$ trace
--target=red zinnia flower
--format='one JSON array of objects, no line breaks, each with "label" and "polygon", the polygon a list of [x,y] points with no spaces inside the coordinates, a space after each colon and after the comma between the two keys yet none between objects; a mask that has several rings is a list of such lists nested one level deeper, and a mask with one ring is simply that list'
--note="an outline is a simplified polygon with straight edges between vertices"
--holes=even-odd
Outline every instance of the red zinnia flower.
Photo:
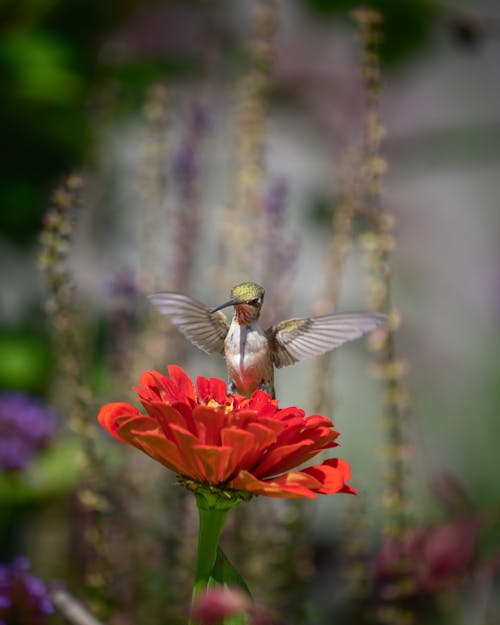
[{"label": "red zinnia flower", "polygon": [[170,378],[156,371],[149,371],[142,374],[137,394],[147,414],[143,414],[132,405],[122,402],[110,403],[103,406],[98,417],[100,424],[121,441],[133,445],[174,471],[195,490],[198,485],[218,489],[232,489],[246,493],[289,498],[305,497],[316,498],[316,493],[355,492],[346,482],[350,477],[350,466],[342,459],[330,459],[319,465],[299,470],[292,470],[321,451],[338,445],[334,441],[338,435],[329,419],[319,415],[305,416],[301,409],[294,407],[279,409],[278,402],[262,391],[257,391],[249,398],[227,394],[225,383],[219,379],[198,377],[196,390],[191,380],[181,368],[172,364],[168,369]]}]

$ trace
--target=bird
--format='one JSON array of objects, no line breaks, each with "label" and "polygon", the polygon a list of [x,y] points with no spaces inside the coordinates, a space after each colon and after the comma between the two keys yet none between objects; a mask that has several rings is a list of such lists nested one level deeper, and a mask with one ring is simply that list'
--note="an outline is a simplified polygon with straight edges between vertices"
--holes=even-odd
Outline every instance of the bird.
[{"label": "bird", "polygon": [[[212,308],[187,295],[175,292],[160,292],[148,296],[152,304],[195,346],[208,353],[216,353],[225,357],[228,378],[227,393],[249,396],[259,388],[275,398],[274,369],[294,364],[311,357],[318,356],[379,327],[388,319],[383,313],[338,313],[320,316],[288,319],[264,329],[259,321],[265,294],[264,288],[253,282],[243,282],[232,287],[230,299],[221,305]],[[230,306],[234,306],[234,315],[230,323],[222,310]]]}]

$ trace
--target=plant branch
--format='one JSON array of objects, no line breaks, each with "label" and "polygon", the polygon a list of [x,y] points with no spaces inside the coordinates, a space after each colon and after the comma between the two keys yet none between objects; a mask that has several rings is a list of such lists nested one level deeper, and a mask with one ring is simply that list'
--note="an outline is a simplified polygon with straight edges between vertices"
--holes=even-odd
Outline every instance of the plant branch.
[{"label": "plant branch", "polygon": [[61,589],[51,592],[51,601],[56,609],[67,622],[73,625],[105,625],[93,616],[83,605],[83,604],[66,591]]}]

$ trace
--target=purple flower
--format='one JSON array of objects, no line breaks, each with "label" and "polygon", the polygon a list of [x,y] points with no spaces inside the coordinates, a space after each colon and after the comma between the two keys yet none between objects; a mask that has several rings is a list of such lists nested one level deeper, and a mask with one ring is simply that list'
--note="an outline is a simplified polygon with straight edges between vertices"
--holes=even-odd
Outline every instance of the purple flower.
[{"label": "purple flower", "polygon": [[54,434],[57,422],[54,412],[47,406],[40,401],[24,393],[11,391],[0,393],[0,470],[11,471],[20,471],[30,462],[40,449],[44,448]]},{"label": "purple flower", "polygon": [[286,178],[281,176],[276,176],[269,183],[265,196],[264,207],[269,216],[279,220],[283,217],[288,190],[288,186]]},{"label": "purple flower", "polygon": [[105,287],[109,294],[115,299],[121,302],[134,302],[139,296],[139,287],[135,276],[133,270],[127,267],[121,267],[107,275],[105,279]]},{"label": "purple flower", "polygon": [[175,177],[174,179],[178,184],[180,196],[190,196],[192,184],[198,173],[198,163],[197,154],[195,150],[195,146],[189,142],[184,142],[178,149],[173,158],[173,168]]},{"label": "purple flower", "polygon": [[196,248],[199,220],[199,175],[203,165],[201,148],[203,139],[207,132],[211,123],[209,112],[201,103],[193,103],[187,111],[182,131],[179,139],[179,143],[173,152],[171,165],[172,169],[172,184],[176,198],[172,209],[170,257],[168,273],[172,277],[168,287],[177,290],[182,290],[189,281],[193,270],[193,260]]},{"label": "purple flower", "polygon": [[201,138],[204,136],[210,126],[210,118],[209,113],[205,107],[198,103],[193,103],[188,112],[186,123],[180,143],[173,156],[173,180],[177,187],[179,196],[183,199],[188,199],[192,198],[195,192],[194,188],[200,167],[200,156],[199,151]]},{"label": "purple flower", "polygon": [[48,616],[54,613],[54,609],[50,601],[47,588],[40,579],[29,573],[30,564],[25,557],[18,557],[9,565],[0,563],[0,623],[8,625],[45,625],[48,621]]},{"label": "purple flower", "polygon": [[270,320],[274,321],[287,316],[290,289],[289,285],[293,275],[293,270],[297,256],[298,248],[297,240],[289,234],[286,224],[286,204],[288,193],[288,184],[287,179],[281,176],[273,176],[268,182],[263,199],[263,205],[265,220],[264,259],[264,265],[267,275],[279,276],[279,280],[273,285],[273,289],[269,290],[266,301],[267,312]]}]

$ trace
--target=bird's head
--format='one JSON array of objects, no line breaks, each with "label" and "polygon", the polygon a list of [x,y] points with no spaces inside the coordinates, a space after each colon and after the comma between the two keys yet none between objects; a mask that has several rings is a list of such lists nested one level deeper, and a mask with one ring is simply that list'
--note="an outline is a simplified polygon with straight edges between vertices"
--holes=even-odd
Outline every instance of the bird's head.
[{"label": "bird's head", "polygon": [[235,307],[235,311],[238,322],[247,324],[253,322],[259,318],[262,305],[264,298],[265,291],[263,287],[253,282],[244,282],[234,286],[231,290],[231,299],[211,311],[215,312],[231,305]]}]

